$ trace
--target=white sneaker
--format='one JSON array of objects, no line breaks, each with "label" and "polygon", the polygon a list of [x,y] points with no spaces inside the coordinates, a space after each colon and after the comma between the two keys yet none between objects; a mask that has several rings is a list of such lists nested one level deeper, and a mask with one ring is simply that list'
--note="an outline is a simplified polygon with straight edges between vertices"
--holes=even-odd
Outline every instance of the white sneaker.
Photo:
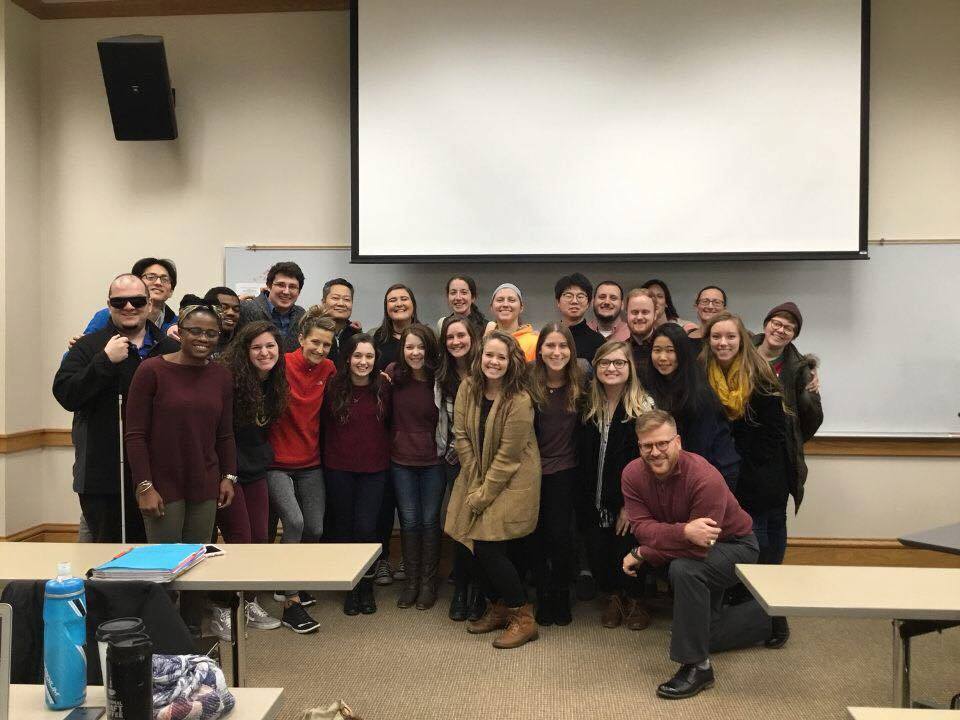
[{"label": "white sneaker", "polygon": [[254,629],[263,630],[270,630],[279,628],[281,624],[281,619],[270,616],[255,599],[254,601],[246,602],[245,606],[247,626]]},{"label": "white sneaker", "polygon": [[211,609],[210,631],[220,639],[228,642],[232,640],[231,613],[229,608],[217,606],[213,605]]}]

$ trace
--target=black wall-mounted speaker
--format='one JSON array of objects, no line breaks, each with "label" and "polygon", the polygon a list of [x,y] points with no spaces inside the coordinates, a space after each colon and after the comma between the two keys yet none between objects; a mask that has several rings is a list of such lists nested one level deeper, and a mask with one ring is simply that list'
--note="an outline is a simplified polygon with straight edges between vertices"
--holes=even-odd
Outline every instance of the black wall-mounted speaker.
[{"label": "black wall-mounted speaker", "polygon": [[163,40],[161,36],[129,35],[98,40],[98,50],[116,140],[170,140],[178,138],[178,131],[175,114],[175,91],[171,88]]}]

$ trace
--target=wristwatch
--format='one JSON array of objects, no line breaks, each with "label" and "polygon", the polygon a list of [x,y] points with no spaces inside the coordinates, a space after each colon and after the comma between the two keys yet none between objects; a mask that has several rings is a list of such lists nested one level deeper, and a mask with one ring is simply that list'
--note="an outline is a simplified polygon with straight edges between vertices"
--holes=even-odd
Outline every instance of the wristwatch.
[{"label": "wristwatch", "polygon": [[235,485],[238,481],[238,477],[235,475],[230,474],[226,474],[223,478],[225,480],[230,480],[232,484],[234,484]]},{"label": "wristwatch", "polygon": [[639,546],[631,549],[630,551],[630,555],[640,562],[644,562],[644,558],[639,552]]}]

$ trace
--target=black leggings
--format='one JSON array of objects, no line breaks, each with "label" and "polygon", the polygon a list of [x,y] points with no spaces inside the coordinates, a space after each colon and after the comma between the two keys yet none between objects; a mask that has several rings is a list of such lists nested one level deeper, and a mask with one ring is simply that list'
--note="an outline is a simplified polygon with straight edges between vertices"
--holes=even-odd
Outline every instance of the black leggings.
[{"label": "black leggings", "polygon": [[474,555],[478,577],[486,595],[493,601],[502,600],[508,607],[515,608],[525,604],[526,598],[524,587],[516,567],[508,556],[511,541],[474,541]]},{"label": "black leggings", "polygon": [[573,468],[543,476],[541,484],[541,497],[538,524],[535,531],[528,539],[530,549],[531,565],[538,591],[560,592],[568,586],[571,578],[574,561],[574,548],[572,523],[573,503],[573,494],[577,479],[577,470]]},{"label": "black leggings", "polygon": [[603,528],[593,523],[584,528],[584,539],[591,571],[601,591],[606,594],[623,593],[636,597],[642,597],[646,578],[646,565],[641,566],[636,577],[627,576],[622,569],[622,560],[637,543],[631,532],[623,536],[617,535],[614,528]]}]

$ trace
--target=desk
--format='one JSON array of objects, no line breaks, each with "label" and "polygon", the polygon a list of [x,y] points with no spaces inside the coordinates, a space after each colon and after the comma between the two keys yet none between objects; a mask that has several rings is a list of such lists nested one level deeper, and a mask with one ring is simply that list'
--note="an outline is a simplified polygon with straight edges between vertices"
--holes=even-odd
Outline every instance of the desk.
[{"label": "desk", "polygon": [[906,546],[956,554],[960,554],[960,523],[956,523],[905,535],[898,539],[900,543]]},{"label": "desk", "polygon": [[[231,690],[236,700],[235,709],[226,717],[230,720],[271,720],[277,716],[281,706],[282,688],[240,688]],[[49,711],[44,704],[44,685],[11,685],[9,717],[13,720],[59,720],[67,716],[71,710],[57,711]],[[104,688],[100,686],[89,686],[85,706],[105,706]]]},{"label": "desk", "polygon": [[[219,544],[225,551],[223,556],[208,558],[170,583],[172,589],[194,591],[230,590],[236,592],[232,602],[233,666],[232,686],[241,687],[245,684],[245,642],[246,620],[241,591],[272,591],[285,588],[321,591],[352,589],[380,554],[380,545],[375,543],[341,544],[312,544]],[[117,544],[0,542],[0,584],[17,580],[35,580],[54,577],[58,562],[70,561],[74,575],[80,576],[89,569],[105,562],[131,545]]]},{"label": "desk", "polygon": [[950,720],[958,717],[956,711],[946,710],[922,709],[891,708],[847,707],[848,712],[852,720]]},{"label": "desk", "polygon": [[[768,613],[772,615],[825,616],[890,619],[893,626],[893,702],[896,707],[910,707],[910,638],[918,632],[905,624],[909,621],[960,622],[960,569],[884,567],[840,567],[785,565],[740,565],[736,567],[738,575]],[[922,625],[936,625],[929,622]]]}]

